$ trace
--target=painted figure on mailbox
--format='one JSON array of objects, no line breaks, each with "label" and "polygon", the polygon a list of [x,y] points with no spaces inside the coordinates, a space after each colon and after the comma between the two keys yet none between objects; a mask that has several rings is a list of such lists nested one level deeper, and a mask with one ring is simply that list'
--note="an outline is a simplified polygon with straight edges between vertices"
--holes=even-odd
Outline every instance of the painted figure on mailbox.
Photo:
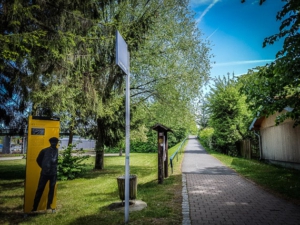
[{"label": "painted figure on mailbox", "polygon": [[47,209],[52,209],[51,206],[53,200],[55,187],[57,178],[57,171],[58,155],[58,151],[57,146],[59,139],[55,137],[53,137],[49,139],[50,145],[51,146],[42,150],[41,150],[36,160],[38,165],[41,169],[41,172],[39,181],[35,196],[34,203],[32,211],[37,211],[38,206],[44,190],[47,183],[49,180],[49,189],[47,205]]}]

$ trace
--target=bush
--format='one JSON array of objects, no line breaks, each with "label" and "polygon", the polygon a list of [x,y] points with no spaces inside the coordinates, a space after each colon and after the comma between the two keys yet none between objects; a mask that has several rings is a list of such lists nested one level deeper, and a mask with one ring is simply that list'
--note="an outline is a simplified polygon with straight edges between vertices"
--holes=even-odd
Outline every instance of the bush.
[{"label": "bush", "polygon": [[[157,132],[155,131],[149,131],[147,134],[147,140],[146,142],[140,141],[131,141],[130,146],[131,152],[140,153],[153,153],[157,152],[158,148],[157,141]],[[183,141],[186,136],[187,132],[188,131],[184,128],[177,128],[179,129],[174,129],[173,132],[168,132],[167,136],[168,140],[168,148],[171,148],[180,142]]]},{"label": "bush", "polygon": [[153,144],[149,142],[134,142],[132,143],[131,144],[131,152],[140,153],[152,153],[157,152],[157,144]]},{"label": "bush", "polygon": [[212,138],[214,133],[214,129],[210,127],[206,127],[208,128],[205,128],[199,132],[199,136],[200,140],[204,142],[209,148],[212,148]]},{"label": "bush", "polygon": [[238,149],[237,149],[236,145],[229,145],[228,147],[228,151],[227,155],[231,156],[236,157],[239,155]]},{"label": "bush", "polygon": [[170,148],[174,146],[184,139],[184,136],[183,138],[181,137],[177,139],[175,135],[173,133],[169,132],[168,135],[168,147]]},{"label": "bush", "polygon": [[60,152],[58,159],[58,172],[57,174],[58,180],[70,180],[75,178],[79,175],[84,172],[84,164],[81,162],[90,157],[88,156],[90,155],[81,155],[85,152],[82,149],[78,151],[77,150],[77,155],[75,156],[72,155],[72,150],[75,145],[69,145],[67,148]]},{"label": "bush", "polygon": [[[120,152],[120,148],[116,147],[107,147],[109,148],[105,148],[105,153],[119,153]],[[126,148],[121,148],[124,153],[125,149]]]}]

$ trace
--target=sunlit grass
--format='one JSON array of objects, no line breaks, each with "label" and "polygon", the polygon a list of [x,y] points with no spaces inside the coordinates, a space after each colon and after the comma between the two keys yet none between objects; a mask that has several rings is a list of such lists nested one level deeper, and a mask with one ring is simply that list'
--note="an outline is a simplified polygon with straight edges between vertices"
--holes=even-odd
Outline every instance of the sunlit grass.
[{"label": "sunlit grass", "polygon": [[[120,202],[117,185],[117,177],[124,174],[125,168],[125,157],[124,156],[117,156],[105,157],[105,169],[100,171],[93,171],[94,161],[93,156],[85,162],[86,173],[79,178],[69,181],[58,181],[57,200],[57,209],[56,213],[41,213],[33,215],[29,214],[25,218],[23,213],[25,166],[25,160],[0,161],[0,224],[100,224],[107,225],[124,223],[124,212],[112,211],[107,207],[114,202]],[[130,153],[130,174],[136,174],[138,178],[137,199],[147,203],[147,208],[140,211],[130,213],[130,224],[182,224],[181,204],[182,200],[181,193],[181,163],[183,155],[179,155],[179,160],[174,165],[174,173],[169,172],[169,178],[165,179],[163,184],[159,185],[157,181],[157,153]],[[175,151],[170,148],[170,152]]]}]

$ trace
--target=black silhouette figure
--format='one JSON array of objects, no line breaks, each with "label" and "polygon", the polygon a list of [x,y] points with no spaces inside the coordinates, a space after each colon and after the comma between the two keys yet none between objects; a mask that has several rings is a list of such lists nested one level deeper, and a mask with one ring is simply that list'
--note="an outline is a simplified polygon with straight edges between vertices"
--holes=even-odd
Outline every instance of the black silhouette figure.
[{"label": "black silhouette figure", "polygon": [[49,139],[49,141],[51,146],[40,151],[40,152],[36,160],[38,164],[41,168],[41,172],[39,181],[37,189],[35,196],[34,203],[32,211],[37,211],[38,206],[43,193],[45,187],[48,181],[49,181],[49,188],[47,205],[47,209],[51,209],[54,210],[51,206],[53,199],[55,186],[57,178],[57,171],[58,155],[58,151],[57,146],[59,139],[55,137],[53,137]]}]

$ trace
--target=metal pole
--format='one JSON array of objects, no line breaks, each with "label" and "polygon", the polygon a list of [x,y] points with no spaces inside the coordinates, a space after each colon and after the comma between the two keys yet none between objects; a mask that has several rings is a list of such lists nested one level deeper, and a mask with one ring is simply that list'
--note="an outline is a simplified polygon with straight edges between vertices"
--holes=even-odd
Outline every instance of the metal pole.
[{"label": "metal pole", "polygon": [[126,225],[129,221],[129,192],[130,166],[130,74],[129,69],[128,67],[128,72],[126,76],[126,98],[125,107],[126,111],[125,115],[126,121],[126,137],[125,162],[125,213],[124,211],[125,217],[125,223]]}]

